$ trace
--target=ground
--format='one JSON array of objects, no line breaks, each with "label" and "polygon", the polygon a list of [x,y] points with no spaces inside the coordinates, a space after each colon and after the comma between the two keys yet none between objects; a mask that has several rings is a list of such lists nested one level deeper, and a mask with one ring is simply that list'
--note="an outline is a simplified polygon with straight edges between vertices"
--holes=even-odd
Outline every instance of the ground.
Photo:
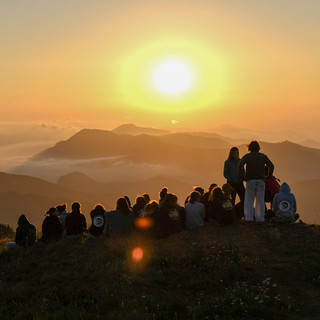
[{"label": "ground", "polygon": [[[49,244],[38,243],[33,247],[9,252],[4,249],[4,242],[14,238],[14,234],[10,228],[2,226],[0,246],[0,311],[1,319],[132,319],[318,319],[320,311],[320,225],[307,225],[302,222],[289,226],[270,223],[257,224],[240,221],[231,226],[221,227],[214,222],[210,222],[201,230],[193,232],[185,230],[166,239],[156,240],[149,239],[139,234],[114,239],[103,236],[97,239],[88,237],[75,240],[64,239],[58,242]],[[143,251],[143,258],[137,262],[132,259],[132,250],[139,246]]]}]

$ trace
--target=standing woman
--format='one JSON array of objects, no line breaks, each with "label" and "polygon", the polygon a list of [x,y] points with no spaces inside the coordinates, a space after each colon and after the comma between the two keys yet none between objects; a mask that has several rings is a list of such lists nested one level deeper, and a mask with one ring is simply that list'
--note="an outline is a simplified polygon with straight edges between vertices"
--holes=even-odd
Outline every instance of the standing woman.
[{"label": "standing woman", "polygon": [[243,183],[243,181],[239,175],[238,166],[241,160],[239,156],[239,149],[236,147],[232,147],[230,150],[228,159],[225,161],[224,166],[224,176],[227,180],[227,184],[228,182],[232,187],[234,189],[231,193],[231,198],[232,204],[234,207],[235,203],[235,200],[237,193],[241,203],[245,202],[244,201],[245,189]]}]

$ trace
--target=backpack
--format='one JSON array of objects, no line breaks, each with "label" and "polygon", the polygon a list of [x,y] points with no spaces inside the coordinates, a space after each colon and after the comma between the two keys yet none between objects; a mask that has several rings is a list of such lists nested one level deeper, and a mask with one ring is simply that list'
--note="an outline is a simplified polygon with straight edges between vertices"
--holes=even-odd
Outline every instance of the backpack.
[{"label": "backpack", "polygon": [[271,176],[271,177],[266,179],[265,184],[265,202],[272,202],[275,195],[276,194],[280,192],[280,180],[275,177],[276,176]]},{"label": "backpack", "polygon": [[232,203],[230,199],[223,199],[222,201],[221,210],[218,215],[218,222],[222,225],[229,225],[233,223],[235,219],[235,212]]}]

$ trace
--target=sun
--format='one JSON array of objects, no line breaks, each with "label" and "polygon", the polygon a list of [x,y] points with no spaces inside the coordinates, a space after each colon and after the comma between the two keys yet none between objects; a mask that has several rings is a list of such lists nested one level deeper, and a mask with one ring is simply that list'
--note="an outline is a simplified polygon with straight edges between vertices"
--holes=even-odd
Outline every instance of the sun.
[{"label": "sun", "polygon": [[172,59],[163,61],[157,64],[154,68],[151,79],[154,87],[158,92],[169,95],[177,95],[187,91],[191,89],[193,82],[193,77],[192,72],[188,64],[181,60]]}]

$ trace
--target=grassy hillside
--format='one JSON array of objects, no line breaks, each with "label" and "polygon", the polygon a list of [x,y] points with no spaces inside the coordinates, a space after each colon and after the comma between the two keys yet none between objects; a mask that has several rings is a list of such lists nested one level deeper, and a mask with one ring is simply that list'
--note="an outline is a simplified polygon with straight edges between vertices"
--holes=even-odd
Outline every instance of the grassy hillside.
[{"label": "grassy hillside", "polygon": [[[241,222],[229,227],[220,227],[214,223],[210,223],[198,232],[185,231],[162,240],[147,240],[137,234],[117,239],[103,237],[99,239],[87,238],[75,240],[64,240],[46,245],[39,243],[30,249],[7,252],[0,248],[0,309],[1,319],[207,319],[318,319],[320,308],[320,227],[301,223],[291,226],[269,224],[259,225]],[[141,261],[135,263],[131,258],[131,252],[136,247],[140,247],[145,251]]]}]

